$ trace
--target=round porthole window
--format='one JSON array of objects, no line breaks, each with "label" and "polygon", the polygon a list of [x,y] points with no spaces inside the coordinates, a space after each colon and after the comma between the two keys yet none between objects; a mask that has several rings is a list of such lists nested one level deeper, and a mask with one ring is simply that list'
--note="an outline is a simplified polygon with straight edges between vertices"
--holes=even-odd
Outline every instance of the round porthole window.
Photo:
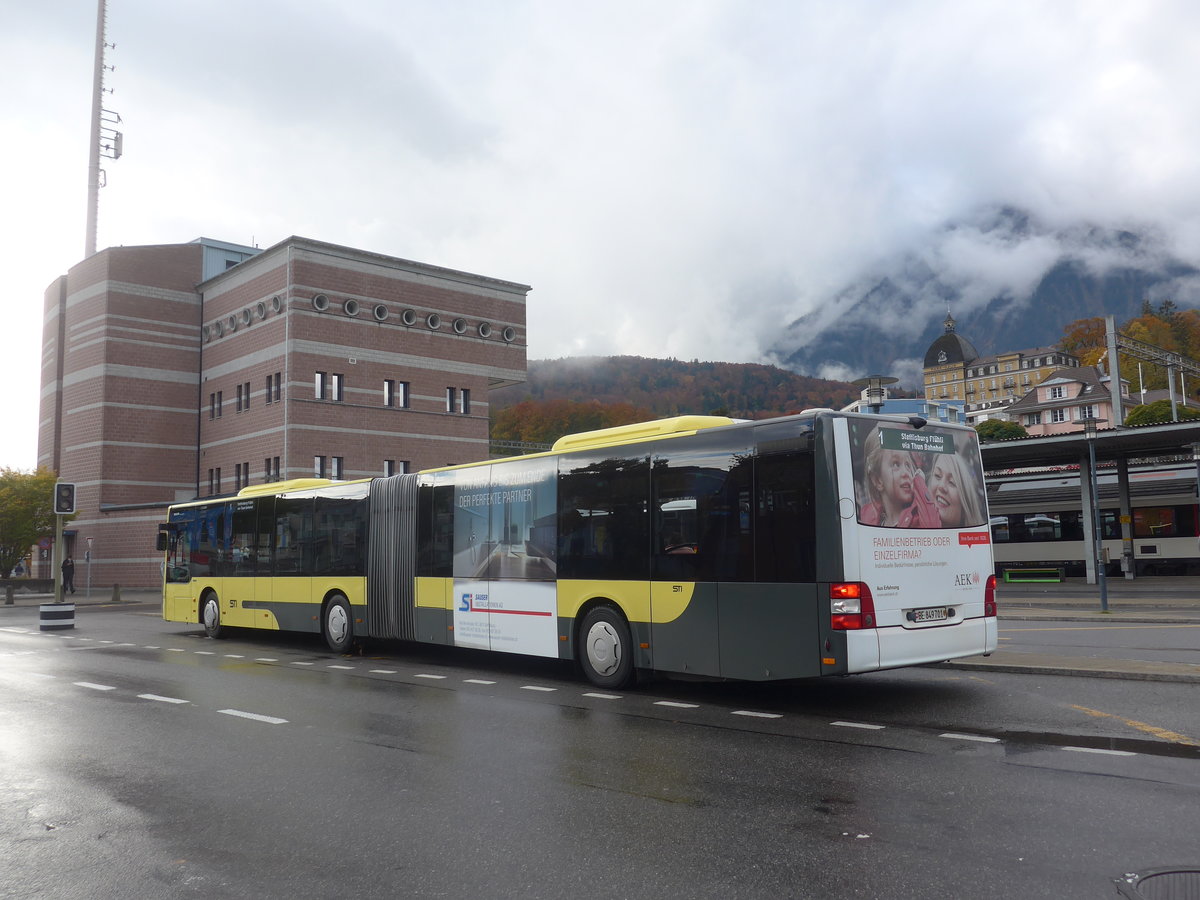
[{"label": "round porthole window", "polygon": [[326,311],[329,306],[329,300],[327,296],[323,294],[319,294],[313,297],[312,304],[317,311]]},{"label": "round porthole window", "polygon": [[213,336],[218,338],[223,335],[223,327],[220,321],[216,321],[211,327]]},{"label": "round porthole window", "polygon": [[255,311],[259,319],[261,320],[265,319],[267,312],[266,304],[260,300],[256,305]]},{"label": "round porthole window", "polygon": [[441,319],[439,315],[435,313],[431,313],[426,320],[427,326],[432,330],[436,330],[440,328],[441,323]]},{"label": "round porthole window", "polygon": [[247,308],[242,311],[241,316],[242,324],[248,326],[251,324],[252,318],[252,314],[251,309]]},{"label": "round porthole window", "polygon": [[277,313],[281,311],[283,306],[282,297],[276,294],[272,299],[271,303],[273,311]]},{"label": "round porthole window", "polygon": [[227,324],[228,330],[232,333],[237,330],[238,324],[237,317],[234,315],[230,315],[227,320]]},{"label": "round porthole window", "polygon": [[205,342],[211,341],[212,335],[209,326],[202,326],[202,337]]},{"label": "round porthole window", "polygon": [[374,308],[373,312],[374,318],[378,321],[382,322],[387,320],[389,316],[389,311],[385,304],[377,304]]},{"label": "round porthole window", "polygon": [[407,326],[415,325],[417,321],[417,315],[412,309],[407,309],[402,312],[401,317],[403,323]]},{"label": "round porthole window", "polygon": [[516,334],[515,328],[509,326],[504,329],[502,333],[503,340],[510,343],[515,340]]},{"label": "round porthole window", "polygon": [[491,336],[492,332],[492,326],[487,322],[481,322],[478,327],[478,332],[481,338],[487,338]]},{"label": "round porthole window", "polygon": [[460,335],[465,333],[467,330],[467,324],[466,320],[462,318],[458,318],[453,323],[453,329],[455,333]]},{"label": "round porthole window", "polygon": [[348,299],[343,302],[343,311],[346,316],[357,316],[360,310],[360,305],[358,301],[354,299]]}]

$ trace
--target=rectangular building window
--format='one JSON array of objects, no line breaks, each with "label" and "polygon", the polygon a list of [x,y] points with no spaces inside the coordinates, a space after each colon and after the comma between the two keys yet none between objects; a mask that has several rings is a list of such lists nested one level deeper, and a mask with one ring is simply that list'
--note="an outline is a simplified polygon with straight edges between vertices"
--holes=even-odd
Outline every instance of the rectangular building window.
[{"label": "rectangular building window", "polygon": [[331,477],[335,480],[342,480],[344,477],[344,457],[338,456],[331,457],[332,467]]},{"label": "rectangular building window", "polygon": [[464,415],[469,414],[471,405],[470,400],[470,390],[466,388],[462,388],[460,395],[460,412]]},{"label": "rectangular building window", "polygon": [[326,477],[326,456],[315,455],[313,458],[313,471],[315,477],[323,478]]},{"label": "rectangular building window", "polygon": [[389,459],[384,460],[383,472],[385,477],[390,477],[396,474],[395,467],[395,460]]},{"label": "rectangular building window", "polygon": [[221,468],[217,467],[215,470],[215,489],[214,493],[220,493],[222,489],[222,477]]},{"label": "rectangular building window", "polygon": [[1062,408],[1050,410],[1050,421],[1053,423],[1061,423],[1066,421],[1066,410]]},{"label": "rectangular building window", "polygon": [[213,468],[209,468],[208,473],[208,492],[210,496],[216,493],[216,483],[214,477],[215,470]]},{"label": "rectangular building window", "polygon": [[[236,491],[241,489],[241,463],[235,463],[235,483],[234,490]],[[240,391],[240,384],[239,389]]]},{"label": "rectangular building window", "polygon": [[344,400],[344,375],[339,373],[334,373],[330,375],[330,395],[329,399],[340,402]]},{"label": "rectangular building window", "polygon": [[281,373],[278,372],[273,375],[274,383],[274,402],[281,402]]},{"label": "rectangular building window", "polygon": [[222,416],[223,409],[223,392],[218,390],[216,397],[216,415],[218,418]]},{"label": "rectangular building window", "polygon": [[268,404],[272,403],[272,375],[267,375],[265,381],[265,403]]},{"label": "rectangular building window", "polygon": [[271,474],[271,458],[267,456],[264,460],[264,482],[269,482],[273,480]]},{"label": "rectangular building window", "polygon": [[1028,414],[1026,418],[1026,424],[1031,426],[1034,425],[1042,425],[1042,416],[1041,412],[1033,412],[1035,413]]},{"label": "rectangular building window", "polygon": [[409,408],[409,382],[386,379],[384,383],[384,405],[393,408]]},{"label": "rectangular building window", "polygon": [[1079,415],[1080,419],[1093,418],[1097,418],[1097,407],[1094,405],[1082,405],[1079,409]]},{"label": "rectangular building window", "polygon": [[452,387],[447,387],[446,392],[446,411],[452,413],[456,411],[457,399],[457,389]]},{"label": "rectangular building window", "polygon": [[244,410],[250,410],[250,400],[251,396],[250,383],[246,382],[243,386],[244,390]]},{"label": "rectangular building window", "polygon": [[1065,390],[1062,385],[1049,387],[1048,398],[1052,400],[1057,399],[1063,399],[1065,395]]},{"label": "rectangular building window", "polygon": [[236,403],[236,412],[239,413],[243,411],[243,386],[240,382],[237,386]]},{"label": "rectangular building window", "polygon": [[314,377],[314,397],[318,400],[324,400],[327,396],[327,372],[316,371]]},{"label": "rectangular building window", "polygon": [[275,455],[272,459],[272,465],[271,469],[273,481],[280,481],[280,457]]},{"label": "rectangular building window", "polygon": [[210,413],[209,418],[214,420],[216,413],[216,396],[215,392],[210,394]]}]

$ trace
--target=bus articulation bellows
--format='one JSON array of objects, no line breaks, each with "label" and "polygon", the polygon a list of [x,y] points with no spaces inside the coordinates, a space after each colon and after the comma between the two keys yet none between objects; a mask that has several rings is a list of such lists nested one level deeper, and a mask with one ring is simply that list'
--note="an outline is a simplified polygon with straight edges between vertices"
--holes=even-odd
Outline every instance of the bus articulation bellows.
[{"label": "bus articulation bellows", "polygon": [[358,638],[399,639],[574,660],[593,684],[612,689],[629,685],[639,670],[757,681],[858,673],[992,652],[997,642],[991,545],[977,437],[972,429],[911,419],[816,410],[764,421],[738,422],[722,417],[688,416],[567,436],[546,453],[361,481],[296,480],[248,487],[236,494],[172,506],[159,540],[166,552],[163,615],[169,621],[200,623],[212,638],[231,627],[321,632],[332,651],[347,652]]}]

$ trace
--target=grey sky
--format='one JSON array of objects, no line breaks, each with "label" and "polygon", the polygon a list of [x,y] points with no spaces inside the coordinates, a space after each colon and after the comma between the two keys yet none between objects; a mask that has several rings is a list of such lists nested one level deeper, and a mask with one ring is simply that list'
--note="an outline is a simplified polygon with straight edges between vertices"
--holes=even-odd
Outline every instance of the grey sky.
[{"label": "grey sky", "polygon": [[[786,324],[813,308],[837,316],[837,298],[913,257],[961,289],[965,305],[1028,289],[1064,251],[1088,252],[1081,225],[1136,230],[1152,237],[1153,252],[1200,264],[1197,167],[1200,7],[1186,2],[717,2],[463,2],[110,0],[110,107],[124,118],[126,156],[107,165],[108,186],[101,193],[99,245],[183,242],[201,236],[267,246],[293,233],[530,284],[530,358],[614,353],[763,362]],[[1,218],[10,325],[0,333],[0,363],[13,387],[0,465],[31,467],[35,462],[41,297],[45,286],[82,256],[95,3],[90,0],[0,0],[0,27],[6,35],[6,212]],[[943,228],[1006,204],[1031,212],[1045,227],[1021,240],[1000,240],[969,227]],[[940,321],[945,305],[929,297],[928,315]],[[895,323],[918,333],[928,321]],[[1097,268],[1114,258],[1093,254]]]}]

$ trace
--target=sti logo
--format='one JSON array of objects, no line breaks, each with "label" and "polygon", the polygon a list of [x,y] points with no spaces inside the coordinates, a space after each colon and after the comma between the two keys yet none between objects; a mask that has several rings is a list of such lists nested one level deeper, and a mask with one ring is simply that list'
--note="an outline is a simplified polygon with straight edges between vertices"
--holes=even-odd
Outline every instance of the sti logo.
[{"label": "sti logo", "polygon": [[969,586],[980,583],[980,575],[977,573],[960,573],[956,574],[954,582],[955,586]]},{"label": "sti logo", "polygon": [[470,592],[461,594],[461,601],[458,610],[462,612],[481,611],[486,611],[488,599],[488,594],[474,594]]}]

